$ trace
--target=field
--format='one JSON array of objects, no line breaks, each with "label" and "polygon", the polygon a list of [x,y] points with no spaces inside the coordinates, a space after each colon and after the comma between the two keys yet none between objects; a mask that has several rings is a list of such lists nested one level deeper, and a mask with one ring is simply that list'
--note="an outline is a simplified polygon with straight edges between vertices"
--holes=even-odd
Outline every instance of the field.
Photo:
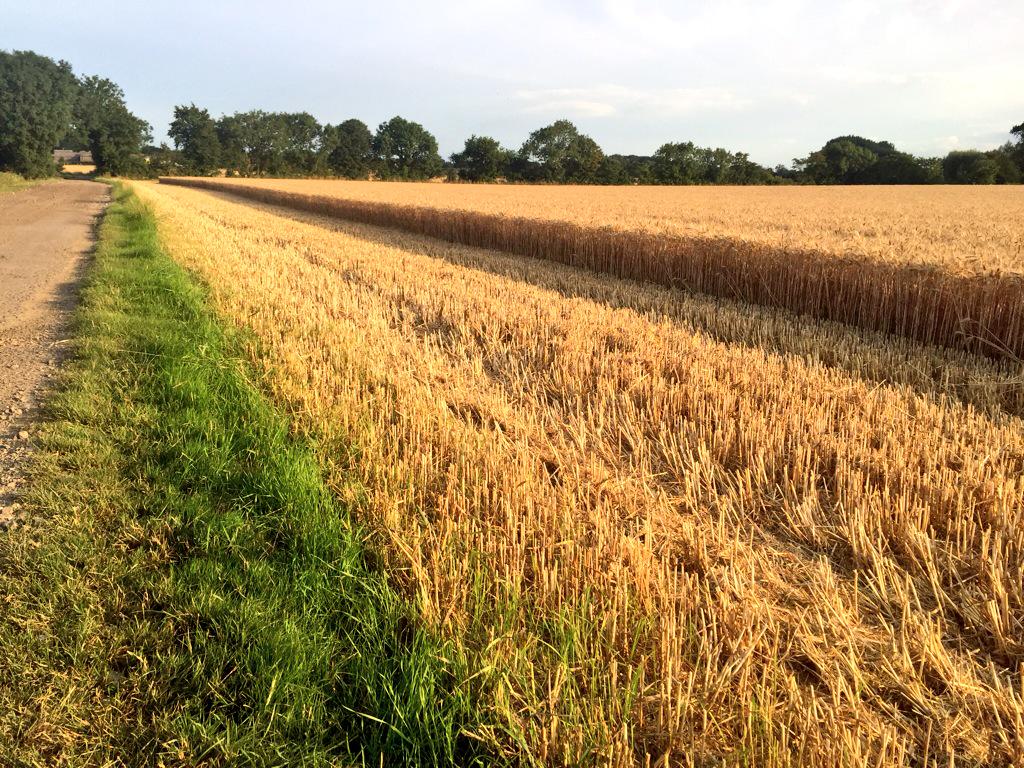
[{"label": "field", "polygon": [[[394,227],[451,241],[561,262],[615,275],[791,311],[903,336],[925,343],[1014,358],[1024,357],[1024,276],[1020,275],[1021,247],[1019,220],[1024,198],[1016,189],[967,193],[941,188],[887,190],[882,193],[827,189],[697,189],[631,188],[601,189],[484,187],[478,201],[467,188],[432,185],[393,185],[397,192],[374,193],[372,183],[165,179],[169,183],[231,191],[244,197],[359,222]],[[964,222],[962,211],[976,196],[988,212]]]},{"label": "field", "polygon": [[91,175],[96,173],[96,166],[92,164],[66,164],[61,167],[62,173],[77,175]]},{"label": "field", "polygon": [[356,181],[273,179],[222,179],[217,183],[324,197],[571,222],[586,227],[644,231],[659,235],[751,241],[777,249],[795,248],[906,265],[936,266],[962,274],[1024,274],[1024,189],[1015,186],[959,187],[656,187],[532,186],[487,184],[375,183]]},{"label": "field", "polygon": [[[1017,342],[1021,264],[1020,190],[602,190],[246,181],[313,197],[273,197],[291,210],[200,189],[149,183],[132,185],[157,214],[161,239],[171,256],[204,279],[223,318],[255,335],[248,351],[276,401],[287,405],[296,431],[312,440],[331,487],[356,513],[394,586],[415,605],[416,621],[463,649],[484,722],[469,735],[496,756],[545,765],[1011,765],[1024,759],[1024,372],[1013,354],[986,356],[916,342],[914,333],[888,335],[742,301],[696,294],[565,263],[482,249],[336,218],[342,213],[391,218],[417,232],[464,211],[505,221],[505,236],[542,219],[591,231],[642,228],[651,236],[756,244],[739,255],[800,253],[803,266],[811,257],[952,281],[993,280],[1009,308],[994,332],[1005,348]],[[376,207],[325,204],[325,195]]]}]

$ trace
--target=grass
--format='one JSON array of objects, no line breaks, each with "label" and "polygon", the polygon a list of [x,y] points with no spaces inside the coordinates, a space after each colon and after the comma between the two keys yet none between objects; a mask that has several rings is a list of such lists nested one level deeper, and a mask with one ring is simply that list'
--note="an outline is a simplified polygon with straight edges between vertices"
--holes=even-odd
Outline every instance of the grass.
[{"label": "grass", "polygon": [[18,174],[7,172],[0,172],[0,194],[11,192],[30,186],[38,182],[40,180],[34,180],[26,179]]},{"label": "grass", "polygon": [[373,559],[335,491],[325,487],[313,446],[289,434],[288,420],[263,397],[242,357],[243,338],[224,330],[208,307],[205,290],[161,250],[152,212],[127,190],[119,187],[99,231],[99,241],[76,321],[77,358],[68,370],[40,442],[28,504],[34,523],[0,538],[0,589],[7,596],[0,611],[0,751],[8,765],[492,765],[501,756],[481,754],[479,735],[486,731],[486,675],[469,680],[464,652],[418,625],[415,612],[372,566]]}]

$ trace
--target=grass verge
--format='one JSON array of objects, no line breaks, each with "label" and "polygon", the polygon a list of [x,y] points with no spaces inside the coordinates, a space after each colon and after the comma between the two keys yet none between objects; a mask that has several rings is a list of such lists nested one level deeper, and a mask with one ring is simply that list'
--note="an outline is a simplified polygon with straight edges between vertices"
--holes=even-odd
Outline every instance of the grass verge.
[{"label": "grass verge", "polygon": [[359,532],[324,483],[311,446],[289,436],[288,422],[251,383],[240,340],[216,322],[202,288],[160,250],[153,214],[127,190],[118,187],[103,224],[76,322],[77,360],[69,366],[39,447],[28,504],[35,524],[0,537],[0,753],[15,765],[493,765],[501,756],[482,754],[478,746],[487,734],[486,679],[469,677],[462,650],[417,626],[414,613],[371,566]]},{"label": "grass verge", "polygon": [[18,174],[7,172],[0,172],[0,194],[16,191],[34,184],[39,180],[32,180],[26,179]]}]

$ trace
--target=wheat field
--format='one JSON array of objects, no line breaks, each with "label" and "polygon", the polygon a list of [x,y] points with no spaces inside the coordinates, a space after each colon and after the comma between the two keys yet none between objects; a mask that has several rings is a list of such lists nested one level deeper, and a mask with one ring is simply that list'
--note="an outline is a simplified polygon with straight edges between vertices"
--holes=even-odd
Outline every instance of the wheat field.
[{"label": "wheat field", "polygon": [[[1024,358],[1024,277],[1020,273],[1019,191],[987,193],[996,212],[970,226],[950,208],[947,188],[883,190],[881,204],[864,192],[854,195],[831,188],[777,190],[778,200],[769,197],[773,190],[746,188],[716,191],[654,188],[617,188],[587,203],[585,188],[538,187],[503,193],[504,187],[483,187],[500,197],[491,205],[485,192],[476,207],[466,207],[466,188],[437,185],[398,185],[390,200],[387,192],[369,194],[372,183],[183,179],[169,178],[166,183],[229,191],[246,198],[363,223],[387,226],[456,242],[579,266],[605,273],[796,312],[944,346],[1000,357]],[[778,220],[797,222],[792,233],[780,238]],[[952,220],[962,230],[955,238],[949,228]],[[694,231],[693,220],[708,221]]]},{"label": "wheat field", "polygon": [[380,183],[361,181],[289,179],[230,178],[217,180],[219,184],[376,203],[517,216],[532,219],[567,221],[592,229],[639,230],[659,235],[750,241],[778,249],[800,249],[898,264],[941,268],[963,275],[999,274],[1024,276],[1024,189],[1018,186],[947,186],[727,187],[717,186],[605,187],[564,185],[536,186],[489,184]]},{"label": "wheat field", "polygon": [[[343,490],[352,474],[362,482],[353,502],[396,583],[413,598],[423,622],[466,645],[487,688],[492,727],[471,737],[539,765],[937,765],[1012,765],[1024,760],[1024,371],[1015,359],[992,359],[726,299],[702,296],[573,267],[166,184],[135,183],[135,189],[158,213],[162,240],[172,255],[205,279],[223,316],[254,334],[251,354],[300,430],[315,437],[325,466]],[[889,259],[885,231],[904,239],[907,258],[1008,273],[1020,271],[1020,234],[990,209],[957,227],[938,205],[906,215],[882,196],[865,256]],[[516,216],[558,210],[610,226],[630,220],[629,207],[612,216],[601,206],[631,190],[586,190],[596,202],[584,206],[582,190],[436,187],[448,206],[514,206]],[[794,205],[811,205],[799,190],[714,191],[713,199],[740,195],[701,224],[712,232],[810,238]],[[817,235],[859,248],[857,217],[839,215]],[[421,185],[344,186],[421,205]],[[995,188],[1005,215],[1020,216],[1022,198]],[[959,202],[942,189],[942,206],[987,208],[972,192]],[[958,241],[928,228],[930,216],[956,230]],[[760,199],[746,219],[726,209]],[[670,209],[695,191],[669,190]],[[666,210],[644,204],[653,222]]]}]

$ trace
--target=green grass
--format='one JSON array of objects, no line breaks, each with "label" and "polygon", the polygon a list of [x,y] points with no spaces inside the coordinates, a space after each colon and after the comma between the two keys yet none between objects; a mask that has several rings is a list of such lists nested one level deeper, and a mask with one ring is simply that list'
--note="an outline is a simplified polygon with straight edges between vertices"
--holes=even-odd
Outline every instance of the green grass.
[{"label": "green grass", "polygon": [[290,435],[287,420],[262,394],[243,358],[243,341],[216,322],[203,288],[161,251],[152,213],[127,191],[119,188],[104,220],[76,322],[77,355],[50,407],[27,500],[34,524],[0,538],[0,762],[6,765],[493,765],[503,760],[480,752],[481,739],[503,742],[487,723],[488,680],[469,677],[463,651],[417,626],[414,612],[376,570],[347,511],[324,484],[312,446]]},{"label": "green grass", "polygon": [[26,179],[17,174],[8,172],[0,172],[0,194],[11,192],[30,186],[38,182],[40,180],[32,180]]}]

